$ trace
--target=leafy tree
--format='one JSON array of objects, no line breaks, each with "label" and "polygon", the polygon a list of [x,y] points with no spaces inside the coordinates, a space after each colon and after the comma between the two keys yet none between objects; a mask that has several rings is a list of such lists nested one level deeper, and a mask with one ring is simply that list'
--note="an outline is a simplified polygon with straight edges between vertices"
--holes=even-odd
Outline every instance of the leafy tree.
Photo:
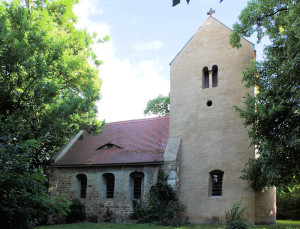
[{"label": "leafy tree", "polygon": [[100,64],[91,48],[93,41],[92,37],[84,30],[76,30],[74,26],[76,18],[72,11],[72,6],[77,1],[73,0],[41,1],[33,1],[29,11],[22,2],[16,0],[10,3],[2,3],[0,7],[0,61],[1,65],[0,80],[0,118],[2,123],[11,124],[14,128],[14,141],[21,142],[32,139],[37,140],[37,146],[31,161],[32,166],[38,167],[42,165],[49,165],[49,158],[65,143],[68,138],[76,133],[80,128],[87,129],[98,128],[100,123],[96,119],[96,108],[95,101],[99,99],[99,94],[101,82],[98,77],[98,70],[90,65],[88,61],[93,61],[96,65]]},{"label": "leafy tree", "polygon": [[257,32],[258,43],[265,36],[269,37],[271,41],[271,45],[265,47],[264,52],[264,60],[260,62],[253,61],[243,73],[243,81],[246,82],[246,87],[251,87],[256,86],[260,92],[256,96],[246,95],[245,103],[246,109],[236,108],[239,112],[241,117],[245,119],[244,125],[249,128],[249,135],[252,139],[252,143],[256,148],[258,158],[249,160],[248,168],[244,170],[243,178],[252,182],[252,187],[256,189],[273,186],[283,186],[292,183],[299,183],[300,179],[300,142],[299,138],[300,122],[299,116],[300,86],[300,82],[299,78],[300,74],[300,19],[299,15],[300,9],[300,5],[299,1],[291,0],[251,0],[239,16],[240,23],[234,24],[230,40],[233,47],[241,47],[240,41],[241,39],[240,35],[248,37]]},{"label": "leafy tree", "polygon": [[[96,120],[96,107],[95,103],[99,98],[101,82],[98,76],[98,70],[94,67],[101,63],[96,57],[91,48],[95,36],[91,36],[84,30],[78,30],[73,26],[77,19],[72,11],[73,4],[77,2],[76,0],[34,0],[30,1],[14,0],[0,3],[0,129],[0,192],[1,196],[0,205],[1,228],[26,228],[40,220],[43,214],[49,214],[53,212],[45,185],[51,157],[66,141],[80,129],[86,129],[90,131],[97,131],[101,123]],[[62,206],[61,211],[66,214]]]},{"label": "leafy tree", "polygon": [[164,116],[170,113],[169,108],[170,102],[170,98],[169,94],[168,96],[159,95],[157,98],[148,101],[146,109],[144,111],[144,115],[153,115]]},{"label": "leafy tree", "polygon": [[277,206],[277,216],[276,214],[277,219],[287,219],[300,220],[300,210],[299,205],[300,207],[300,185],[296,185],[295,187],[289,188],[285,190],[281,189],[277,189],[277,200],[276,198]]}]

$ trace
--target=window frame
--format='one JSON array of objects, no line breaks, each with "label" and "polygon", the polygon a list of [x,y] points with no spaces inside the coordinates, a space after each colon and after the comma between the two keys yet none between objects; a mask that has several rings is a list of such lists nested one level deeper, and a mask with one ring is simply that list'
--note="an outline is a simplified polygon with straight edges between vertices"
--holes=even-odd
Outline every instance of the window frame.
[{"label": "window frame", "polygon": [[130,191],[131,199],[135,200],[140,199],[142,199],[143,194],[144,180],[144,173],[140,172],[132,172],[130,175]]},{"label": "window frame", "polygon": [[84,174],[78,174],[76,175],[78,186],[79,192],[78,194],[79,198],[86,198],[87,194],[87,176]]},{"label": "window frame", "polygon": [[103,182],[105,186],[105,198],[112,199],[114,198],[115,186],[115,177],[113,173],[106,173],[102,175],[103,179]]},{"label": "window frame", "polygon": [[[223,195],[223,188],[224,172],[220,170],[214,170],[209,173],[209,196],[212,197],[222,197]],[[217,178],[217,182],[216,180]]]}]

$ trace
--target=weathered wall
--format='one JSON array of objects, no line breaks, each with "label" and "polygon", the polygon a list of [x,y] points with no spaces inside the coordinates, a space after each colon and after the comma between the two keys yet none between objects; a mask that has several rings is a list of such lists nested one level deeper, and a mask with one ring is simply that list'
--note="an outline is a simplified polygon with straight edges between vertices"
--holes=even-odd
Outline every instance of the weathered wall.
[{"label": "weathered wall", "polygon": [[271,224],[275,222],[276,220],[276,188],[271,188],[265,191],[257,191],[255,197],[255,205],[256,209],[255,216],[255,224]]},{"label": "weathered wall", "polygon": [[[187,213],[190,217],[190,222],[225,222],[225,211],[231,208],[235,202],[241,199],[248,207],[246,218],[249,223],[254,223],[255,217],[255,194],[249,187],[248,183],[240,179],[242,169],[249,158],[254,156],[254,148],[249,148],[250,140],[243,125],[243,121],[232,106],[236,105],[243,108],[242,98],[247,93],[253,94],[253,88],[247,89],[243,87],[241,72],[254,56],[254,45],[243,39],[242,43],[243,47],[239,49],[233,49],[229,43],[230,30],[211,16],[202,26],[184,48],[171,63],[171,80],[170,133],[170,138],[181,138],[180,183],[179,195],[184,204],[188,207]],[[223,194],[219,197],[212,197],[209,193],[209,173],[213,170],[220,170],[224,172],[223,181]],[[210,87],[202,90],[202,71],[205,66],[211,69],[213,65],[218,65],[218,87],[212,88],[211,77],[210,73]],[[212,101],[212,106],[207,106],[208,100]]]},{"label": "weathered wall", "polygon": [[[86,211],[88,215],[96,215],[100,217],[103,217],[108,207],[112,211],[116,214],[125,218],[132,212],[132,201],[130,187],[130,174],[133,172],[144,172],[144,182],[142,188],[142,201],[147,201],[149,197],[149,190],[152,185],[155,184],[157,178],[157,174],[159,166],[155,165],[147,165],[143,166],[126,166],[104,167],[94,167],[72,168],[53,168],[50,177],[49,193],[52,195],[58,195],[66,192],[68,199],[76,198],[80,199],[86,206]],[[106,173],[114,173],[115,179],[114,198],[105,198],[106,189],[104,183],[102,175]],[[79,198],[79,193],[76,175],[84,173],[87,177],[87,185],[86,198]]]}]

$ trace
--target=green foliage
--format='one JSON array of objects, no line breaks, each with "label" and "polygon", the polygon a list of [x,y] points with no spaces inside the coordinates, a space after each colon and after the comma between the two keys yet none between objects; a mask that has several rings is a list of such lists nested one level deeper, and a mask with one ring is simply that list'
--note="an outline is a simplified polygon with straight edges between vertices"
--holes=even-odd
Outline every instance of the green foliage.
[{"label": "green foliage", "polygon": [[98,222],[98,218],[97,215],[90,215],[87,217],[87,221],[93,223],[97,223]]},{"label": "green foliage", "polygon": [[288,219],[299,220],[300,218],[300,207],[299,209],[300,203],[300,185],[299,185],[287,190],[277,190],[277,219]]},{"label": "green foliage", "polygon": [[144,115],[153,115],[164,116],[169,114],[170,113],[169,109],[170,103],[170,95],[166,96],[160,95],[156,98],[148,101],[146,109],[144,111]]},{"label": "green foliage", "polygon": [[1,228],[27,228],[45,220],[49,216],[53,214],[66,214],[68,210],[68,203],[63,199],[53,199],[47,195],[46,183],[51,159],[56,151],[73,135],[81,129],[92,131],[98,130],[100,123],[96,119],[96,101],[99,97],[101,82],[98,78],[98,70],[89,64],[93,60],[95,65],[99,63],[92,51],[93,38],[84,30],[76,30],[74,25],[76,18],[72,10],[73,5],[77,0],[58,0],[54,1],[38,0],[27,1],[15,0],[0,3],[0,134],[0,216]]},{"label": "green foliage", "polygon": [[230,210],[225,211],[226,221],[225,220],[226,228],[227,229],[241,229],[246,228],[243,217],[248,207],[246,206],[245,205],[242,209],[241,207],[242,203],[241,199],[240,201],[236,202]]},{"label": "green foliage", "polygon": [[245,119],[244,124],[249,129],[249,135],[252,139],[252,143],[256,148],[257,156],[257,160],[250,160],[247,169],[244,170],[243,178],[250,181],[254,189],[268,188],[274,185],[278,187],[300,182],[300,142],[299,138],[300,128],[300,114],[299,110],[300,92],[300,82],[299,78],[300,72],[300,32],[299,28],[300,24],[300,5],[298,1],[288,0],[281,1],[277,0],[250,0],[248,5],[241,13],[239,17],[240,23],[234,24],[230,40],[233,47],[240,47],[240,35],[248,37],[255,33],[257,34],[258,42],[266,35],[271,39],[271,45],[265,47],[264,52],[264,60],[260,62],[252,61],[248,67],[243,73],[243,79],[247,87],[251,87],[256,86],[259,92],[256,96],[246,95],[245,102],[245,109],[236,108],[239,112],[241,117]]},{"label": "green foliage", "polygon": [[113,210],[112,212],[109,207],[106,209],[106,212],[104,216],[104,221],[107,222],[112,222],[110,221],[114,220]]},{"label": "green foliage", "polygon": [[70,207],[70,211],[66,216],[66,222],[68,223],[81,222],[85,220],[86,216],[85,207],[83,203],[78,199],[73,199]]},{"label": "green foliage", "polygon": [[[180,2],[180,0],[173,0],[173,4],[172,5],[173,7],[179,4]],[[191,0],[186,0],[187,4],[189,4],[189,1]]]},{"label": "green foliage", "polygon": [[149,192],[150,193],[150,197],[149,201],[148,206],[144,207],[141,202],[135,201],[133,203],[134,211],[132,217],[139,220],[139,222],[155,222],[162,225],[179,225],[180,221],[176,219],[178,212],[185,211],[186,207],[178,200],[177,194],[169,184],[167,184],[167,177],[161,169],[158,174],[158,180],[156,184],[152,186]]},{"label": "green foliage", "polygon": [[237,221],[233,221],[227,224],[225,228],[228,229],[246,229],[247,227],[247,226],[244,222],[236,220]]}]

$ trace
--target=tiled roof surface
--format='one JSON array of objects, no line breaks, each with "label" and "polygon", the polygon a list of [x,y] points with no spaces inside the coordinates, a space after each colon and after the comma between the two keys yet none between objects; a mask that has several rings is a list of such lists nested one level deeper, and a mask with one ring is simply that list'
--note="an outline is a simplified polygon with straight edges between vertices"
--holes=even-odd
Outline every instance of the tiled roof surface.
[{"label": "tiled roof surface", "polygon": [[[95,136],[90,135],[84,132],[83,140],[78,139],[65,155],[54,164],[54,166],[104,165],[113,164],[149,163],[158,162],[163,162],[163,153],[166,147],[169,135],[169,116],[164,117],[160,117],[136,120],[118,122],[106,124],[102,131],[99,135]],[[109,143],[121,147],[119,148],[98,149],[101,147]]]}]

